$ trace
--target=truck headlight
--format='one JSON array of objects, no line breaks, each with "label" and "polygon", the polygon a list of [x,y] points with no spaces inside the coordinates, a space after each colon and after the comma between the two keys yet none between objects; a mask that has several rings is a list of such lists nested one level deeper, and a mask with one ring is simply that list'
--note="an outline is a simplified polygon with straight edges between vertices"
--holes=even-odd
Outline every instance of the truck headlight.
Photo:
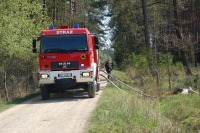
[{"label": "truck headlight", "polygon": [[82,72],[82,76],[85,77],[89,77],[90,76],[90,72]]},{"label": "truck headlight", "polygon": [[42,79],[46,79],[50,77],[49,76],[48,74],[40,74],[40,78]]}]

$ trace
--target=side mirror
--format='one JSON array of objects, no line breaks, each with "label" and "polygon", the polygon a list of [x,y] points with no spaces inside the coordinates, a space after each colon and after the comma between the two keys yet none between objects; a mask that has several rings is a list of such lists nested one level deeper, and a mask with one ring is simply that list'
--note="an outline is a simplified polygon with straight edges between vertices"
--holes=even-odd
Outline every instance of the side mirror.
[{"label": "side mirror", "polygon": [[37,53],[37,49],[32,49],[33,54],[34,53]]},{"label": "side mirror", "polygon": [[35,47],[36,49],[36,39],[33,39],[32,45],[34,49]]},{"label": "side mirror", "polygon": [[33,40],[32,44],[33,50],[32,49],[33,53],[36,53],[37,52],[36,45],[36,41],[38,40],[34,39]]},{"label": "side mirror", "polygon": [[99,42],[98,37],[94,36],[94,38],[95,44],[99,44]]}]

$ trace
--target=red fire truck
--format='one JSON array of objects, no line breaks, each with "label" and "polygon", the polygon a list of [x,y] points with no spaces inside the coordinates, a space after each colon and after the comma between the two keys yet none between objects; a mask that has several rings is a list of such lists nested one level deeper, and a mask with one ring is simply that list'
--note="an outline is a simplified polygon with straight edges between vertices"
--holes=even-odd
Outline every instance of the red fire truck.
[{"label": "red fire truck", "polygon": [[99,79],[99,73],[98,42],[98,38],[94,35],[89,32],[87,28],[68,28],[64,26],[59,29],[55,29],[52,25],[50,29],[42,31],[41,36],[33,40],[33,53],[37,53],[36,44],[38,40],[40,41],[39,60],[39,66],[38,75],[39,85],[41,92],[42,99],[45,100],[50,98],[50,93],[57,92],[62,92],[67,89],[77,89],[81,88],[88,92],[88,98],[94,98],[97,90],[98,92],[100,88]]}]

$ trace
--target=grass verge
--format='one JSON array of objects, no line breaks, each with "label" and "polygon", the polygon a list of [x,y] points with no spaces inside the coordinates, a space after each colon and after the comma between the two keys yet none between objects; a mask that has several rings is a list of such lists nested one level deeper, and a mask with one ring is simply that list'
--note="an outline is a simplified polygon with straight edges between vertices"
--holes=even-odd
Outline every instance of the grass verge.
[{"label": "grass verge", "polygon": [[[130,91],[126,89],[126,94],[115,88],[110,84],[105,88],[101,98],[100,98],[98,106],[94,112],[90,122],[88,132],[91,133],[122,133],[135,133],[152,132],[159,133],[163,132],[184,133],[195,133],[200,131],[200,97],[196,93],[185,95],[180,94],[176,95],[172,95],[167,92],[168,95],[165,94],[166,90],[164,89],[157,89],[155,83],[151,80],[144,85],[140,86],[139,90],[147,90],[146,92],[148,95],[150,91],[152,95],[162,96],[158,99],[152,99],[140,96],[134,92]],[[128,84],[132,84],[134,87],[135,82],[131,80],[128,76],[121,72],[115,72],[118,76],[123,78],[123,81],[127,81]]]},{"label": "grass verge", "polygon": [[110,85],[108,85],[104,91],[102,96],[99,101],[100,101],[99,104],[94,112],[89,125],[89,128],[88,132],[91,133],[122,133],[120,132],[127,133],[133,133],[138,132],[136,133],[151,132],[177,132],[181,129],[169,120],[161,116],[160,112],[155,109],[157,108],[154,108],[157,103],[157,101],[153,101],[136,96],[132,93],[124,93],[114,88]]},{"label": "grass verge", "polygon": [[5,111],[5,110],[10,108],[25,101],[35,97],[39,95],[40,93],[41,92],[37,92],[32,94],[31,94],[27,96],[19,98],[17,98],[9,102],[6,102],[0,103],[0,112]]},{"label": "grass verge", "polygon": [[159,103],[162,116],[163,116],[169,119],[174,122],[179,124],[185,132],[198,132],[200,129],[200,99],[199,95],[194,94],[186,95],[180,95],[182,94],[178,95],[169,96],[164,99]]}]

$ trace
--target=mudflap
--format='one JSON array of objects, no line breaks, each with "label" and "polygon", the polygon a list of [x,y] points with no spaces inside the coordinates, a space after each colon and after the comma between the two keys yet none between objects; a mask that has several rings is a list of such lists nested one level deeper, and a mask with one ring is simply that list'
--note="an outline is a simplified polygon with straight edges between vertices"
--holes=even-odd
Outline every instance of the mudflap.
[{"label": "mudflap", "polygon": [[97,87],[96,92],[100,91],[100,83],[97,83]]},{"label": "mudflap", "polygon": [[91,83],[89,83],[88,86],[88,97],[90,98],[94,98],[96,94],[97,84]]}]

